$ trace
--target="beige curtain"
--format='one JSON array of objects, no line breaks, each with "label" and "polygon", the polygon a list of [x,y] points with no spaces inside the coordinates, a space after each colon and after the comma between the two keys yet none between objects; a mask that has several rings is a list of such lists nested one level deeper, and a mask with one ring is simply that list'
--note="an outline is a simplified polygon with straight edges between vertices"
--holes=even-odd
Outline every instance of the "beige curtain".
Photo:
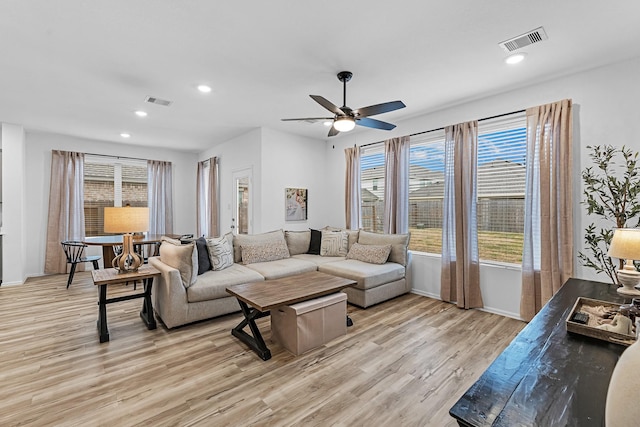
[{"label": "beige curtain", "polygon": [[198,236],[215,237],[219,236],[219,229],[218,220],[219,216],[218,201],[218,160],[216,156],[209,159],[198,163],[197,172],[197,232]]},{"label": "beige curtain", "polygon": [[478,121],[474,121],[445,127],[445,189],[443,211],[441,287],[441,297],[443,301],[456,302],[458,307],[467,309],[484,306],[480,288],[476,206],[477,198],[476,176],[477,172],[477,147]]},{"label": "beige curtain", "polygon": [[207,199],[206,190],[208,185],[207,166],[208,159],[205,161],[201,161],[197,163],[197,181],[196,185],[197,197],[196,203],[197,216],[196,221],[197,219],[196,227],[197,237],[204,236],[208,236],[207,219],[207,205],[206,201]]},{"label": "beige curtain", "polygon": [[385,161],[384,216],[383,229],[385,233],[408,233],[409,181],[409,166],[410,136],[397,137],[385,141]]},{"label": "beige curtain", "polygon": [[52,150],[47,236],[45,254],[45,262],[44,273],[49,274],[66,273],[67,264],[65,256],[61,246],[61,241],[68,240],[83,240],[85,236],[84,197],[84,154],[80,153]]},{"label": "beige curtain", "polygon": [[171,162],[147,160],[148,174],[148,203],[150,219],[149,226],[149,234],[169,234],[173,233],[173,218],[172,195],[172,166]]},{"label": "beige curtain", "polygon": [[356,146],[345,149],[346,166],[345,189],[345,207],[346,225],[347,229],[358,230],[361,226],[361,193],[360,170],[360,148]]},{"label": "beige curtain", "polygon": [[572,100],[563,100],[558,102],[527,109],[527,152],[525,206],[525,223],[522,274],[522,290],[520,314],[523,319],[529,321],[573,274],[572,175]]}]

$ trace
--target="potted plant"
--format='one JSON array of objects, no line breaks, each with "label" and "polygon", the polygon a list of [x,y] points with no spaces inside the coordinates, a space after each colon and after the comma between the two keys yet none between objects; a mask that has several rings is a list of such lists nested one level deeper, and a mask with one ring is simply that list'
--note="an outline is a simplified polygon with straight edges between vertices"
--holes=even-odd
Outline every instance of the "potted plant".
[{"label": "potted plant", "polygon": [[[638,153],[625,147],[619,148],[609,145],[597,145],[586,147],[591,150],[590,157],[594,164],[582,171],[582,180],[584,184],[584,193],[585,198],[582,202],[587,208],[587,214],[597,216],[597,224],[593,222],[586,227],[585,234],[586,252],[578,252],[578,258],[582,265],[595,269],[597,274],[606,273],[614,284],[619,284],[616,268],[612,260],[607,254],[613,233],[614,228],[638,227],[640,223],[640,203],[638,199],[640,192],[640,177],[636,168]],[[620,269],[624,261],[620,260]]]}]

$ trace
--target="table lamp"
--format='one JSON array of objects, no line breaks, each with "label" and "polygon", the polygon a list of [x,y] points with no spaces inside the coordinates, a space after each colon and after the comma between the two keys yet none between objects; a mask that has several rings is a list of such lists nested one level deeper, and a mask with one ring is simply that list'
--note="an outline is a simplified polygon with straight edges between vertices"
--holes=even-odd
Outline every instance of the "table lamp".
[{"label": "table lamp", "polygon": [[617,274],[619,281],[622,286],[617,289],[619,293],[627,295],[640,295],[640,291],[634,288],[640,281],[640,274],[635,267],[633,261],[640,259],[640,229],[616,229],[611,241],[608,253],[609,257],[617,258],[621,260],[625,260],[624,268],[618,270]]},{"label": "table lamp", "polygon": [[123,243],[122,252],[113,259],[112,266],[121,273],[132,272],[136,272],[144,260],[135,251],[133,245],[134,235],[131,233],[141,233],[147,231],[149,226],[149,209],[146,207],[128,207],[104,207],[104,231],[108,233],[123,233]]}]

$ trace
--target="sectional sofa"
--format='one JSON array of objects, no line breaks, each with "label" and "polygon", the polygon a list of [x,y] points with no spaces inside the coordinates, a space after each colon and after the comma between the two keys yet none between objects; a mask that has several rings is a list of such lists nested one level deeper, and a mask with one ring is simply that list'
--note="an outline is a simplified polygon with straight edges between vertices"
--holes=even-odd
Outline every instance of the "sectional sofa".
[{"label": "sectional sofa", "polygon": [[291,231],[276,230],[272,232],[252,235],[228,235],[213,239],[200,239],[186,244],[170,239],[164,239],[160,247],[160,255],[149,259],[150,264],[160,271],[161,275],[154,283],[152,295],[155,312],[165,325],[170,328],[239,311],[238,302],[225,291],[230,285],[275,279],[315,270],[357,281],[356,286],[345,289],[349,302],[364,308],[411,291],[407,275],[409,234],[378,234],[361,230],[355,231],[327,227],[321,230]]}]

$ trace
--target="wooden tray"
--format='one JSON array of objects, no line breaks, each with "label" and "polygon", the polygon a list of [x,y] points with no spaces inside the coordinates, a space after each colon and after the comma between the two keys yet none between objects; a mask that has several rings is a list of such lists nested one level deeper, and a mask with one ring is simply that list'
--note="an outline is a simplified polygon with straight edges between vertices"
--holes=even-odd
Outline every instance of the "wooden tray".
[{"label": "wooden tray", "polygon": [[583,297],[579,297],[573,307],[566,320],[566,327],[568,332],[574,333],[591,337],[613,343],[628,346],[636,342],[636,337],[633,335],[627,335],[605,330],[575,322],[570,320],[575,312],[581,311],[583,306],[591,306],[591,307],[602,306],[616,310],[619,310],[620,304],[597,300]]}]

